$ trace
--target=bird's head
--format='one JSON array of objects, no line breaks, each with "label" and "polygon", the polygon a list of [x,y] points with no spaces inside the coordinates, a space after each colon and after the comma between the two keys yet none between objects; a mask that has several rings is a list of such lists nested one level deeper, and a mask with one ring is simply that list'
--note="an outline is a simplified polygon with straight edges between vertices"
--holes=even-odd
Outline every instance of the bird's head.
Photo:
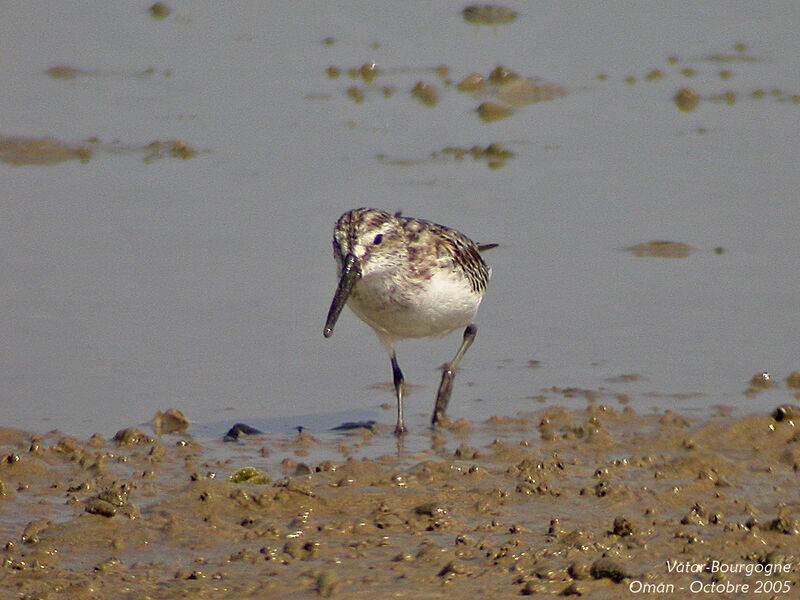
[{"label": "bird's head", "polygon": [[324,336],[330,337],[340,314],[355,286],[362,277],[392,269],[402,260],[405,249],[400,219],[380,210],[362,208],[349,211],[342,215],[335,225],[333,239],[333,252],[338,268],[339,280],[326,321]]}]

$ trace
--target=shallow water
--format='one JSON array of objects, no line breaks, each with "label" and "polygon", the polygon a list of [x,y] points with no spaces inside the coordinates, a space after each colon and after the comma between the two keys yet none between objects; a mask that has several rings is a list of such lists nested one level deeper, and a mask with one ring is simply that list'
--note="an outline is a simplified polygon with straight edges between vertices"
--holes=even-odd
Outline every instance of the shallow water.
[{"label": "shallow water", "polygon": [[[449,415],[476,421],[553,404],[583,406],[590,399],[642,409],[672,407],[709,413],[718,404],[758,411],[795,398],[782,380],[800,367],[797,164],[800,7],[791,1],[762,6],[713,2],[669,10],[619,3],[581,12],[557,2],[522,6],[514,24],[477,28],[463,22],[458,5],[341,3],[175,3],[170,17],[156,22],[141,4],[64,2],[56,4],[13,3],[4,7],[0,136],[48,137],[93,148],[91,158],[43,166],[1,164],[0,364],[2,425],[38,431],[56,428],[82,437],[144,422],[158,410],[175,406],[212,437],[230,422],[286,419],[286,428],[354,409],[389,425],[393,418],[388,362],[370,329],[345,312],[332,339],[324,341],[321,330],[335,284],[329,238],[333,222],[344,211],[363,204],[441,222],[482,241],[502,244],[486,256],[495,273],[479,316],[477,341],[462,363]],[[456,91],[453,85],[472,72],[487,74],[499,64],[566,89],[564,97],[523,107],[510,118],[486,124],[474,112],[481,100]],[[411,428],[425,432],[441,366],[458,348],[456,335],[444,340],[404,344],[398,354],[408,382],[419,386],[408,399]],[[470,158],[427,160],[434,151],[500,142],[516,155],[495,170]],[[697,249],[685,258],[636,257],[624,248],[657,240],[683,242]],[[198,152],[187,160],[147,150],[148,143],[181,140]],[[671,99],[681,87],[692,87],[702,98],[694,112],[680,112]],[[429,108],[410,95],[419,79],[436,86],[440,100]],[[381,72],[371,85],[351,79],[346,71],[372,60]],[[751,377],[769,371],[776,387],[759,395],[744,396]],[[55,78],[45,72],[56,65],[79,69],[74,79]],[[347,88],[364,87],[363,103],[347,98]],[[727,91],[737,94],[732,105],[710,99]],[[448,66],[450,87],[432,68]],[[335,80],[325,73],[331,64],[344,72]]]}]

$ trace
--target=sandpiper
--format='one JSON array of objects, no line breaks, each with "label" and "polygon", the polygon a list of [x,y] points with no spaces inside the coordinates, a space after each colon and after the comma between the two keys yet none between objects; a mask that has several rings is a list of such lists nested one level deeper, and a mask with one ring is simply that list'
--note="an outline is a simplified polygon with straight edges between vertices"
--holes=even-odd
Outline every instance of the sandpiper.
[{"label": "sandpiper", "polygon": [[345,303],[362,320],[372,327],[390,354],[397,405],[396,436],[406,432],[403,416],[404,378],[396,358],[395,345],[401,339],[441,336],[464,327],[463,340],[453,360],[445,364],[432,418],[432,426],[443,420],[458,365],[475,338],[476,328],[473,322],[486,290],[491,272],[479,253],[497,244],[478,245],[464,235],[454,230],[428,221],[395,215],[376,209],[360,208],[343,213],[334,227],[333,250],[339,270],[339,282],[329,310],[323,336],[330,337]]}]

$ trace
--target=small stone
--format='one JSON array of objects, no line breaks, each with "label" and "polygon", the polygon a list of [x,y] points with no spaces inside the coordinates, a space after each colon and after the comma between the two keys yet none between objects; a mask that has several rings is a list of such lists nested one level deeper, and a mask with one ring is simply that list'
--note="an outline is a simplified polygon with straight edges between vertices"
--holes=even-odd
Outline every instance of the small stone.
[{"label": "small stone", "polygon": [[797,407],[790,404],[784,404],[774,409],[771,415],[774,420],[780,422],[780,421],[797,419],[800,414]]},{"label": "small stone", "polygon": [[239,438],[244,435],[257,435],[263,433],[259,430],[244,423],[237,423],[224,435],[223,441],[230,442],[238,441]]},{"label": "small stone", "polygon": [[85,510],[87,513],[100,515],[108,518],[112,517],[116,514],[117,510],[115,506],[109,502],[100,499],[96,497],[89,499],[86,503]]}]

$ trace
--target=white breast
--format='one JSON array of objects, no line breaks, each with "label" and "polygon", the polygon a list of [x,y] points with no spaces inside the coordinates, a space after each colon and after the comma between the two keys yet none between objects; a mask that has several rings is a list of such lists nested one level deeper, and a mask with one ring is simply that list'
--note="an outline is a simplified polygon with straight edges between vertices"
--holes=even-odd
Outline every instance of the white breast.
[{"label": "white breast", "polygon": [[353,312],[374,329],[380,336],[394,340],[445,335],[456,329],[465,327],[473,322],[483,295],[474,292],[466,278],[446,270],[437,270],[430,279],[421,284],[415,285],[381,276],[366,276],[359,281],[348,303]]}]

